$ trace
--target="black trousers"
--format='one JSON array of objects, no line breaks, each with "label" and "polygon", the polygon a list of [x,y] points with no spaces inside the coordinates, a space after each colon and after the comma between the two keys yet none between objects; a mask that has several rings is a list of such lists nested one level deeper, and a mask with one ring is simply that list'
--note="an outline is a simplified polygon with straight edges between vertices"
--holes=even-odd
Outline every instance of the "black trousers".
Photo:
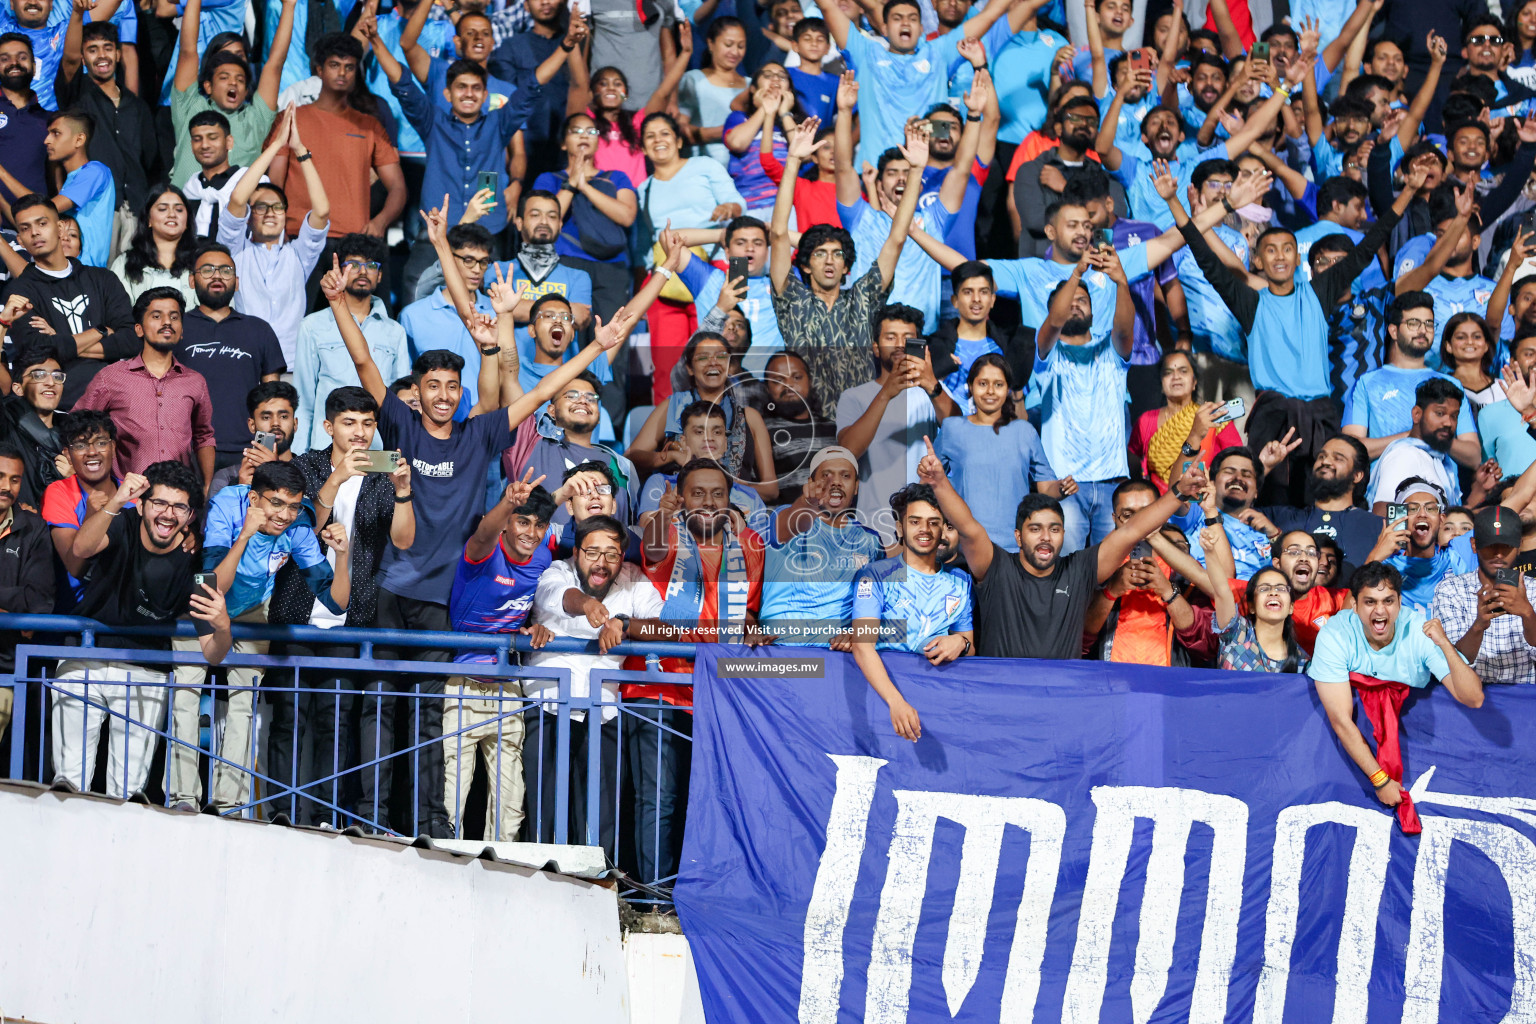
[{"label": "black trousers", "polygon": [[[362,762],[366,764],[382,756],[390,759],[361,771],[359,815],[379,825],[388,824],[402,834],[449,838],[452,834],[444,802],[444,766],[441,740],[445,678],[388,674],[371,679],[364,694],[360,721]],[[450,631],[447,605],[401,596],[379,588],[376,628],[418,631]],[[379,660],[451,661],[449,651],[418,648],[380,648],[374,649]],[[426,695],[406,702],[404,733],[396,736],[394,694],[415,693]],[[405,769],[400,798],[396,799],[394,771],[396,767]]]},{"label": "black trousers", "polygon": [[635,800],[635,843],[636,865],[640,881],[669,885],[678,868],[684,829],[687,785],[691,760],[691,734],[693,717],[690,711],[655,699],[638,699],[625,702],[638,706],[623,717],[626,765]]},{"label": "black trousers", "polygon": [[[344,808],[342,780],[332,778],[355,764],[349,753],[356,697],[349,693],[293,693],[291,689],[263,689],[273,713],[268,736],[267,762],[271,776],[282,784],[307,791],[327,803]],[[283,812],[297,825],[314,826],[328,822],[339,828],[351,823],[344,815],[298,793],[288,793],[266,805],[267,817]],[[350,674],[326,670],[305,670],[299,673],[299,687],[317,690],[358,690],[358,680]],[[356,658],[358,649],[352,645],[288,643],[281,652],[293,657],[316,658]],[[263,676],[264,684],[282,680],[282,687],[291,687],[292,673],[269,673]],[[319,779],[331,780],[317,785]]]},{"label": "black trousers", "polygon": [[[557,766],[556,715],[541,711],[527,715],[523,752],[523,764],[527,810],[524,827],[530,842],[554,842],[556,820]],[[570,722],[568,844],[585,845],[589,818],[586,799],[590,731],[587,721]],[[616,719],[600,726],[599,842],[611,860],[615,859],[615,786],[617,781],[619,724]]]}]

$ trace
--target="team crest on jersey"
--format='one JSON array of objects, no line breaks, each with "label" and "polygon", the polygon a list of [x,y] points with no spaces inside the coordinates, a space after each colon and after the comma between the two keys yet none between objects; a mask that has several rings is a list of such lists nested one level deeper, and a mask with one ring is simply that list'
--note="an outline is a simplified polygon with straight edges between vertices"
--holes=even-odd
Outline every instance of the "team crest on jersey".
[{"label": "team crest on jersey", "polygon": [[858,597],[863,598],[871,598],[873,595],[873,582],[868,578],[864,578],[859,581],[858,588]]},{"label": "team crest on jersey", "polygon": [[1475,290],[1474,297],[1477,304],[1485,307],[1491,298],[1492,290]]},{"label": "team crest on jersey", "polygon": [[952,618],[957,614],[960,609],[962,601],[961,597],[957,595],[951,595],[946,597],[945,602],[945,610],[946,616]]}]

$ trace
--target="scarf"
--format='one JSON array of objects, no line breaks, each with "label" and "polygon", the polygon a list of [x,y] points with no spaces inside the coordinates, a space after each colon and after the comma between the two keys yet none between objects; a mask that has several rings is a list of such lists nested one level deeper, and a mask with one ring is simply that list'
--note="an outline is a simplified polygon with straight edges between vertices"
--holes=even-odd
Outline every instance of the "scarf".
[{"label": "scarf", "polygon": [[1167,417],[1148,442],[1147,451],[1147,463],[1153,479],[1165,485],[1175,464],[1180,458],[1183,445],[1188,437],[1198,411],[1197,403],[1192,401],[1178,412]]},{"label": "scarf", "polygon": [[[1372,728],[1377,744],[1376,754],[1379,765],[1393,781],[1403,784],[1404,770],[1399,741],[1401,707],[1409,689],[1405,684],[1383,680],[1356,672],[1350,672],[1350,683],[1360,699],[1361,707]],[[1408,790],[1403,787],[1402,800],[1395,810],[1404,835],[1415,835],[1423,830]]]},{"label": "scarf", "polygon": [[[706,613],[707,593],[711,583],[704,578],[706,568],[696,539],[684,525],[680,513],[673,523],[676,552],[665,592],[661,618],[668,623],[702,622]],[[736,531],[728,528],[722,541],[720,566],[713,584],[716,590],[715,629],[706,627],[703,631],[716,641],[741,642],[747,613],[750,584],[744,550]]]},{"label": "scarf", "polygon": [[525,243],[519,251],[517,259],[527,272],[534,284],[541,284],[549,275],[558,263],[559,258],[552,243],[539,244]]}]

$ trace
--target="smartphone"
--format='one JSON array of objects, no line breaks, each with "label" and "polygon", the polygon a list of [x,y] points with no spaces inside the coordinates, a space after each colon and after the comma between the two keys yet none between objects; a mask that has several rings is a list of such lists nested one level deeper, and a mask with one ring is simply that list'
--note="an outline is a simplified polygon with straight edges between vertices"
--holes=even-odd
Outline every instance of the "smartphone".
[{"label": "smartphone", "polygon": [[1180,477],[1188,475],[1192,469],[1197,468],[1202,474],[1206,474],[1206,467],[1204,461],[1186,460],[1181,465]]},{"label": "smartphone", "polygon": [[744,285],[748,275],[748,259],[744,257],[731,257],[728,262],[728,280],[741,280]]},{"label": "smartphone", "polygon": [[1399,528],[1405,528],[1401,524],[1405,523],[1407,516],[1407,509],[1405,504],[1395,503],[1389,503],[1387,507],[1387,519],[1389,524]]},{"label": "smartphone", "polygon": [[949,139],[951,135],[952,123],[946,120],[942,120],[938,122],[929,122],[932,138],[937,139]]},{"label": "smartphone", "polygon": [[1216,425],[1227,423],[1242,417],[1245,411],[1244,401],[1242,397],[1237,397],[1228,401],[1220,408],[1212,419],[1212,423]]},{"label": "smartphone", "polygon": [[253,436],[253,443],[275,453],[278,447],[278,441],[277,436],[274,432],[260,431],[256,431]]},{"label": "smartphone", "polygon": [[370,450],[365,453],[367,460],[365,471],[372,473],[391,473],[395,471],[404,459],[400,452],[392,451],[384,451]]},{"label": "smartphone", "polygon": [[1148,540],[1143,539],[1134,546],[1129,556],[1132,559],[1141,559],[1150,560],[1154,558],[1154,552]]},{"label": "smartphone", "polygon": [[1128,56],[1129,65],[1133,72],[1138,71],[1151,71],[1153,67],[1153,51],[1148,48],[1141,48],[1130,52]]},{"label": "smartphone", "polygon": [[1515,568],[1504,568],[1500,569],[1496,569],[1494,575],[1494,582],[1498,585],[1519,586],[1521,581],[1521,574],[1519,570]]},{"label": "smartphone", "polygon": [[1249,58],[1253,61],[1263,61],[1268,62],[1270,59],[1270,44],[1267,42],[1255,42],[1250,49]]},{"label": "smartphone", "polygon": [[1114,249],[1114,244],[1113,229],[1107,228],[1097,230],[1096,235],[1097,247],[1102,248]]},{"label": "smartphone", "polygon": [[194,592],[200,592],[200,589],[205,586],[214,590],[218,590],[217,577],[215,572],[199,572],[194,574],[193,580],[194,584]]},{"label": "smartphone", "polygon": [[480,171],[477,176],[477,191],[490,190],[492,194],[492,206],[496,205],[495,200],[498,190],[498,174],[494,171]]},{"label": "smartphone", "polygon": [[921,338],[908,339],[905,345],[905,354],[920,361],[925,358],[927,346],[925,340]]}]

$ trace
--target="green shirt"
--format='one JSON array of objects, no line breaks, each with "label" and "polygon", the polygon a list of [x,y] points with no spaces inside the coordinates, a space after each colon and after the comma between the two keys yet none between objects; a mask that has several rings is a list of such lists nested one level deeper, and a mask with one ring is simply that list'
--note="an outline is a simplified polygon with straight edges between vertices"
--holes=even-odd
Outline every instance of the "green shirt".
[{"label": "green shirt", "polygon": [[229,159],[232,166],[249,166],[261,152],[277,115],[260,95],[253,96],[250,101],[233,113],[221,110],[202,92],[200,84],[195,83],[189,89],[171,91],[171,110],[175,143],[175,151],[171,182],[179,188],[185,188],[187,182],[202,170],[191,152],[189,122],[198,113],[208,110],[218,111],[229,120],[234,143]]}]

